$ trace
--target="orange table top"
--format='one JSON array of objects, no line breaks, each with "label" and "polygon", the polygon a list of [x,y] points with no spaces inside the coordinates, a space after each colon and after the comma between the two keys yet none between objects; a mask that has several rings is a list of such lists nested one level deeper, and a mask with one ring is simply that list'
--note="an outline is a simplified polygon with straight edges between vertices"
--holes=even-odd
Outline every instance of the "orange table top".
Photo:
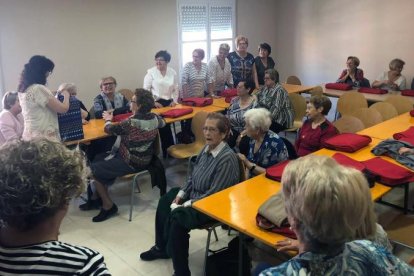
[{"label": "orange table top", "polygon": [[87,143],[93,140],[100,139],[109,136],[108,134],[104,132],[104,130],[105,120],[101,119],[91,119],[88,123],[88,124],[83,125],[84,137],[83,139],[74,141],[65,142],[65,145],[70,145],[80,143]]},{"label": "orange table top", "polygon": [[371,127],[365,129],[357,133],[360,134],[367,135],[371,137],[380,139],[384,140],[392,137],[394,133],[401,132],[407,130],[409,127],[414,126],[414,117],[411,117],[408,112],[383,122]]},{"label": "orange table top", "polygon": [[[392,91],[386,94],[378,94],[362,93],[367,100],[371,102],[383,102],[390,95],[400,94],[399,93],[399,92]],[[345,93],[352,92],[358,92],[355,88],[354,90],[342,91],[344,90],[327,89],[325,88],[323,93],[328,96],[337,97],[339,97]],[[404,97],[408,100],[414,103],[414,97],[404,96],[402,97]]]},{"label": "orange table top", "polygon": [[282,85],[286,90],[289,93],[302,93],[307,92],[314,88],[316,86],[307,86],[299,85],[289,84],[283,83]]}]

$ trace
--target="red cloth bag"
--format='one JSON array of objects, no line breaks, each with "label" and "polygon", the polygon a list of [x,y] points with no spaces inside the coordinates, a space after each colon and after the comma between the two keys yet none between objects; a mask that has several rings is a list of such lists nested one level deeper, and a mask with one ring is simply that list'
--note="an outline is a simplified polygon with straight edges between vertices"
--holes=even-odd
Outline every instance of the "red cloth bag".
[{"label": "red cloth bag", "polygon": [[297,239],[296,235],[290,228],[290,227],[289,223],[284,224],[283,226],[279,227],[274,224],[258,213],[256,216],[256,224],[259,228],[276,233],[280,234],[289,238],[296,239]]},{"label": "red cloth bag", "polygon": [[344,83],[327,83],[325,86],[325,88],[338,90],[342,90],[347,91],[345,90],[350,90],[352,89],[352,85]]},{"label": "red cloth bag", "polygon": [[405,183],[414,181],[414,173],[402,167],[387,161],[379,157],[376,157],[362,162],[366,167],[367,170],[379,177],[378,181],[386,185],[393,186]]},{"label": "red cloth bag", "polygon": [[340,164],[344,166],[351,167],[358,170],[362,172],[362,171],[366,169],[366,166],[362,163],[347,156],[343,154],[339,153],[336,153],[331,157],[335,160]]},{"label": "red cloth bag", "polygon": [[231,89],[227,89],[225,90],[221,93],[221,97],[225,97],[225,98],[229,97],[233,97],[237,96],[237,89],[235,88]]},{"label": "red cloth bag", "polygon": [[193,112],[193,108],[175,108],[161,113],[161,117],[162,116],[166,118],[176,118],[184,115],[189,114]]},{"label": "red cloth bag", "polygon": [[132,114],[134,113],[130,112],[129,113],[114,115],[112,121],[115,122],[120,122],[125,120],[134,115]]},{"label": "red cloth bag", "polygon": [[401,95],[406,96],[414,96],[414,90],[411,90],[407,89],[405,90],[401,90]]},{"label": "red cloth bag", "polygon": [[201,107],[210,105],[213,103],[213,99],[211,98],[203,98],[192,97],[188,98],[182,99],[182,103],[183,105]]},{"label": "red cloth bag", "polygon": [[414,109],[410,111],[410,116],[413,117],[414,117]]},{"label": "red cloth bag", "polygon": [[266,168],[266,172],[265,176],[270,179],[281,182],[281,179],[282,175],[285,168],[290,161],[291,160],[287,160],[282,162],[281,162],[270,167]]},{"label": "red cloth bag", "polygon": [[358,89],[358,92],[364,93],[377,94],[384,94],[388,93],[388,91],[384,89],[376,88],[374,88],[362,87]]},{"label": "red cloth bag", "polygon": [[352,133],[343,133],[335,136],[327,139],[328,140],[325,140],[323,144],[325,148],[341,151],[346,152],[354,152],[367,146],[371,143],[372,140],[371,137],[364,135],[360,135]]}]

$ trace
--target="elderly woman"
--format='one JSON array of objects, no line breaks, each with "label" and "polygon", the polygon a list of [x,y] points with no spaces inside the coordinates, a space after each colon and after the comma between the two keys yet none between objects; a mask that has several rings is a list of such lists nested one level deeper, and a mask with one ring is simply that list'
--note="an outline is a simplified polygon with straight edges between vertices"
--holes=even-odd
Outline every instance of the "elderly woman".
[{"label": "elderly woman", "polygon": [[209,63],[208,67],[210,74],[213,90],[216,95],[220,96],[221,92],[228,88],[233,88],[233,78],[231,72],[231,66],[227,58],[229,53],[230,47],[227,43],[224,43],[219,45],[219,52],[217,56],[212,58]]},{"label": "elderly woman", "polygon": [[318,150],[322,148],[325,140],[338,134],[338,132],[331,122],[328,121],[325,116],[329,113],[332,105],[330,99],[325,96],[312,96],[306,110],[307,120],[303,124],[300,130],[297,138],[295,144],[296,151],[298,156],[304,156]]},{"label": "elderly woman", "polygon": [[206,57],[203,49],[195,49],[192,54],[193,61],[188,63],[184,66],[181,80],[182,88],[182,98],[195,97],[203,97],[208,93],[211,97],[213,94],[213,88],[211,84],[211,80],[207,64],[201,61]]},{"label": "elderly woman", "polygon": [[69,108],[69,94],[67,90],[60,91],[63,98],[63,103],[56,99],[50,90],[46,87],[47,79],[51,74],[54,68],[54,63],[49,59],[44,56],[33,56],[25,66],[21,74],[20,82],[18,87],[20,104],[22,109],[22,113],[24,120],[24,129],[22,137],[28,139],[39,136],[44,136],[55,139],[60,140],[58,121],[57,117],[57,113],[65,113]]},{"label": "elderly woman", "polygon": [[21,113],[22,110],[19,101],[17,92],[7,92],[3,98],[3,109],[0,113],[0,145],[1,145],[10,140],[17,139],[21,138],[24,128],[24,124],[23,117]]},{"label": "elderly woman", "polygon": [[155,245],[148,251],[141,253],[140,258],[145,261],[151,261],[157,259],[163,259],[172,258],[175,275],[180,276],[186,276],[191,274],[188,266],[189,234],[190,230],[197,228],[212,220],[209,217],[199,212],[191,207],[192,203],[196,201],[220,191],[239,182],[239,167],[237,157],[230,147],[225,142],[229,132],[229,123],[227,119],[224,115],[217,113],[209,113],[203,128],[206,144],[197,157],[190,174],[186,182],[182,188],[173,188],[159,200],[155,221],[156,232]]},{"label": "elderly woman", "polygon": [[59,229],[63,219],[67,213],[71,199],[79,195],[83,186],[85,163],[79,151],[73,151],[66,149],[64,145],[59,142],[41,138],[34,138],[33,140],[8,142],[0,148],[0,180],[0,219],[1,223],[0,232],[0,274],[5,275],[110,275],[105,265],[103,256],[94,250],[81,246],[77,246],[58,241]]},{"label": "elderly woman", "polygon": [[[369,236],[376,232],[375,217],[369,189],[366,179],[359,171],[339,165],[331,158],[324,156],[306,156],[289,163],[282,176],[282,190],[288,219],[292,229],[298,237],[299,247],[299,255],[276,267],[265,270],[260,275],[357,275],[389,275],[390,271],[396,275],[410,275],[414,274],[414,269],[398,259],[384,248],[368,240],[359,240],[348,242],[359,236]],[[365,219],[368,215],[372,220]]]},{"label": "elderly woman", "polygon": [[231,73],[232,71],[234,85],[237,86],[241,80],[252,81],[255,83],[255,88],[259,88],[258,78],[257,75],[255,63],[255,59],[253,55],[247,52],[248,43],[248,39],[242,35],[238,35],[235,40],[236,47],[236,51],[230,53],[227,57],[230,63],[231,67]]},{"label": "elderly woman", "polygon": [[95,114],[95,118],[100,119],[104,111],[107,111],[113,113],[113,115],[124,114],[129,112],[129,104],[127,99],[120,93],[115,91],[117,84],[116,79],[110,75],[109,77],[105,77],[100,80],[99,86],[101,90],[100,94],[95,97],[93,101],[93,105]]},{"label": "elderly woman", "polygon": [[236,144],[236,140],[245,127],[245,123],[244,116],[245,112],[255,107],[256,103],[251,95],[254,89],[254,83],[247,81],[240,81],[237,87],[237,97],[233,98],[227,111],[227,116],[229,119],[231,127],[231,132],[228,141],[229,146],[233,148]]},{"label": "elderly woman", "polygon": [[364,82],[364,77],[363,70],[358,68],[360,62],[358,58],[354,56],[349,56],[347,59],[346,63],[347,69],[344,69],[336,82],[338,83],[342,83],[351,84],[353,87],[368,86],[370,85],[362,85]]},{"label": "elderly woman", "polygon": [[275,67],[275,63],[273,59],[269,56],[271,52],[271,46],[267,43],[261,43],[258,48],[258,54],[259,54],[255,59],[255,63],[258,80],[259,85],[262,86],[264,85],[264,79],[265,71],[269,69],[273,69]]},{"label": "elderly woman", "polygon": [[[91,164],[91,168],[97,195],[102,200],[102,207],[98,215],[92,218],[92,222],[100,222],[106,220],[117,213],[118,209],[111,199],[108,192],[108,186],[112,185],[117,177],[122,176],[140,171],[146,168],[152,160],[154,152],[154,143],[159,130],[157,129],[165,126],[165,120],[150,111],[154,105],[154,100],[151,92],[143,89],[137,89],[131,101],[131,110],[134,115],[118,124],[112,124],[113,113],[104,112],[103,116],[106,121],[105,126],[105,132],[109,134],[120,136],[120,143],[118,151],[114,156],[111,155],[102,160],[96,161]],[[80,207],[81,210],[89,210],[97,207],[97,199],[91,199]]]},{"label": "elderly woman", "polygon": [[256,108],[248,111],[244,114],[245,122],[245,131],[242,133],[247,135],[250,139],[249,149],[247,156],[239,153],[239,157],[243,162],[251,177],[265,172],[266,168],[282,161],[288,160],[289,158],[287,149],[282,139],[275,133],[268,128],[271,126],[270,112],[263,108]]},{"label": "elderly woman", "polygon": [[[152,92],[155,100],[155,107],[158,108],[169,106],[173,107],[177,104],[179,95],[177,74],[175,70],[169,67],[168,64],[171,60],[171,55],[166,51],[160,51],[155,54],[155,61],[156,65],[148,70],[146,75],[144,78],[144,88]],[[160,129],[160,133],[163,155],[166,156],[168,147],[174,144],[173,136],[172,135],[170,124]]]},{"label": "elderly woman", "polygon": [[266,70],[264,79],[265,81],[265,86],[260,89],[256,95],[257,99],[257,106],[265,108],[270,111],[272,120],[272,124],[269,128],[276,133],[277,133],[285,129],[289,128],[293,125],[294,113],[292,105],[287,92],[279,82],[279,74],[274,68]]},{"label": "elderly woman", "polygon": [[84,104],[76,97],[77,95],[77,88],[75,84],[73,83],[62,83],[59,87],[57,91],[57,93],[61,93],[61,91],[66,90],[68,91],[71,97],[73,97],[78,101],[79,101],[81,113],[82,120],[83,124],[87,124],[90,119],[90,115]]},{"label": "elderly woman", "polygon": [[389,71],[386,71],[379,75],[376,80],[372,83],[372,87],[395,91],[402,90],[406,89],[406,79],[401,73],[405,64],[406,63],[402,60],[397,58],[391,61],[389,65]]}]

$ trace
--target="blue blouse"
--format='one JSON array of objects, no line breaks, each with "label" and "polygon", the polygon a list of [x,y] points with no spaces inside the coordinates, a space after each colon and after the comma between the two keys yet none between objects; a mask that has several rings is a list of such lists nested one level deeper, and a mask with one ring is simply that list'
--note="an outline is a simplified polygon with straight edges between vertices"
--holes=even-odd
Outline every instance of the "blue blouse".
[{"label": "blue blouse", "polygon": [[368,240],[359,240],[346,243],[343,251],[335,256],[327,256],[323,254],[317,254],[310,252],[303,253],[280,265],[263,271],[259,276],[292,275],[374,275],[378,276],[395,275],[414,275],[414,268],[400,260],[386,249]]}]

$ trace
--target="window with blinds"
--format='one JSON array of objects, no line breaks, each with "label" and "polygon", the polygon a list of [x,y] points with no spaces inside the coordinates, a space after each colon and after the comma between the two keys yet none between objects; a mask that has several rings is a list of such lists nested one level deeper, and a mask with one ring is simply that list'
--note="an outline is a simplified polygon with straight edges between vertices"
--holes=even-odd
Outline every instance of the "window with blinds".
[{"label": "window with blinds", "polygon": [[192,61],[192,51],[197,48],[204,49],[206,56],[203,62],[207,62],[218,53],[220,43],[228,43],[232,49],[232,41],[234,36],[235,16],[235,0],[209,0],[200,1],[194,0],[178,0],[178,16],[179,42],[181,58],[181,69],[185,63]]}]

